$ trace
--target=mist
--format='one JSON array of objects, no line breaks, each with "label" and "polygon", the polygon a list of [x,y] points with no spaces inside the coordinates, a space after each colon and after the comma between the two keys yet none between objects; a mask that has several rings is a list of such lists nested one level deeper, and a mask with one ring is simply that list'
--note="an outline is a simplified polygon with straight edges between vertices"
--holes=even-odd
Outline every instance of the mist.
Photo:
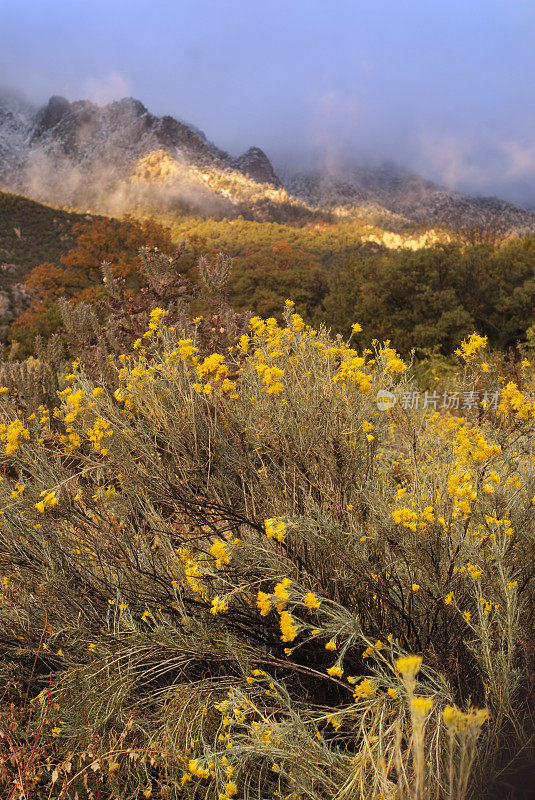
[{"label": "mist", "polygon": [[70,100],[89,99],[101,105],[128,95],[138,98],[156,115],[168,114],[199,127],[218,146],[236,156],[252,145],[263,148],[281,174],[302,169],[341,169],[346,163],[371,164],[393,162],[456,190],[478,195],[494,195],[528,206],[535,206],[535,51],[532,45],[535,28],[535,5],[529,0],[473,0],[468,4],[455,0],[405,0],[404,4],[391,0],[295,0],[290,4],[277,0],[258,0],[250,4],[234,0],[137,0],[109,3],[99,0],[85,6],[65,0],[3,0],[0,16],[0,81],[23,95],[32,105],[43,105],[51,94],[62,94]]}]

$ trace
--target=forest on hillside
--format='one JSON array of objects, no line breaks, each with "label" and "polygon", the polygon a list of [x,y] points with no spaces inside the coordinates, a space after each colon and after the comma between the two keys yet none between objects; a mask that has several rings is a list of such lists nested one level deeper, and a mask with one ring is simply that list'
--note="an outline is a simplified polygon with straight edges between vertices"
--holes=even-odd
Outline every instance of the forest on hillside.
[{"label": "forest on hillside", "polygon": [[285,298],[291,296],[306,321],[314,325],[324,324],[336,334],[348,335],[354,318],[361,320],[372,339],[392,338],[405,355],[413,348],[420,357],[432,353],[449,354],[460,339],[475,330],[488,337],[490,345],[505,350],[531,338],[535,304],[535,238],[529,237],[474,243],[450,242],[414,249],[389,249],[369,239],[361,224],[352,222],[299,227],[242,220],[219,220],[185,217],[168,226],[150,218],[140,221],[130,217],[120,220],[104,218],[74,223],[75,246],[33,267],[24,284],[34,299],[11,327],[9,338],[18,345],[13,354],[21,358],[33,352],[35,336],[47,338],[61,328],[58,300],[65,297],[72,305],[82,301],[98,305],[107,292],[101,281],[101,263],[108,262],[113,275],[122,279],[122,291],[135,298],[147,283],[138,270],[139,247],[157,248],[169,254],[181,247],[179,270],[190,286],[193,314],[208,310],[199,293],[198,261],[201,256],[213,262],[222,252],[234,260],[225,292],[232,308],[266,316],[277,315]]}]

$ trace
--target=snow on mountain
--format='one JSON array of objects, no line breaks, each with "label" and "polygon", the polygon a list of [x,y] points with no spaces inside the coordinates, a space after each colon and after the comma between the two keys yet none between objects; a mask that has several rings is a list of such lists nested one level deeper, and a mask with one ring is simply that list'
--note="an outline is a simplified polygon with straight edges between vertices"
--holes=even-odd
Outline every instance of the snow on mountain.
[{"label": "snow on mountain", "polygon": [[341,214],[351,215],[367,208],[373,213],[389,212],[397,217],[398,221],[409,221],[414,224],[426,226],[441,226],[458,231],[478,231],[496,235],[512,233],[523,234],[535,232],[535,213],[496,198],[467,196],[447,189],[424,178],[394,165],[386,164],[378,167],[349,167],[342,171],[325,174],[299,174],[293,177],[285,185],[290,194],[313,206],[319,206]]},{"label": "snow on mountain", "polygon": [[282,184],[266,154],[255,146],[239,157],[232,157],[207,139],[202,131],[170,116],[156,117],[139,101],[129,97],[102,107],[85,100],[74,102],[53,96],[46,106],[36,111],[12,97],[0,96],[0,186],[41,201],[118,214],[145,205],[232,216],[242,214],[260,220],[290,221],[321,216],[355,218],[396,232],[412,226],[485,231],[491,234],[535,233],[535,214],[495,198],[472,198],[449,190],[395,166],[369,167],[350,166],[327,174],[295,174]]},{"label": "snow on mountain", "polygon": [[13,173],[22,166],[27,148],[27,138],[32,125],[32,118],[35,110],[21,101],[17,97],[2,93],[0,97],[0,181],[9,180]]},{"label": "snow on mountain", "polygon": [[122,213],[147,201],[162,206],[176,206],[209,213],[236,215],[245,212],[259,219],[271,218],[277,207],[288,205],[306,213],[305,203],[288,198],[266,155],[258,148],[252,147],[240,157],[234,158],[210,143],[201,131],[170,116],[158,117],[153,115],[137,100],[129,98],[100,107],[88,101],[71,102],[61,97],[52,97],[46,106],[29,115],[16,114],[6,102],[0,104],[0,182],[3,187],[46,202],[92,208],[113,213]]}]

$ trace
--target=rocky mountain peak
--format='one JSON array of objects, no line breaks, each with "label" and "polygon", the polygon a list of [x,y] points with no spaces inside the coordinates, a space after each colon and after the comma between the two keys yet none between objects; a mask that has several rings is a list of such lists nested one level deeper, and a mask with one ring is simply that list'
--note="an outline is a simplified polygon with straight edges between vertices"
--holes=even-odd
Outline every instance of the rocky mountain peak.
[{"label": "rocky mountain peak", "polygon": [[139,117],[148,113],[147,108],[138,100],[132,97],[128,97],[120,100],[121,101],[116,101],[110,104],[111,108],[118,109],[121,113],[130,114]]},{"label": "rocky mountain peak", "polygon": [[43,131],[54,127],[69,111],[71,107],[71,103],[65,98],[61,96],[52,96],[45,107],[38,112],[37,117],[37,124]]},{"label": "rocky mountain peak", "polygon": [[263,183],[270,183],[277,187],[283,186],[281,182],[275,173],[272,165],[265,153],[258,147],[252,146],[241,156],[235,160],[235,165],[237,169],[257,181]]}]

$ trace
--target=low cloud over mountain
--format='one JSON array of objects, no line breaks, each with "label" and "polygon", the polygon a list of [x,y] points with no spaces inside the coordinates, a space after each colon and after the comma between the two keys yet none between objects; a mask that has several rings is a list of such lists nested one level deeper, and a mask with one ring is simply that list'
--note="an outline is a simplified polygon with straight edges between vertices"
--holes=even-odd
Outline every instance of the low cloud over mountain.
[{"label": "low cloud over mountain", "polygon": [[293,220],[322,215],[326,218],[345,216],[369,219],[393,230],[412,225],[482,230],[500,234],[535,232],[535,214],[495,198],[472,198],[446,189],[415,174],[391,165],[378,167],[347,165],[286,177],[283,184],[265,153],[254,145],[237,158],[218,148],[198,129],[170,116],[156,117],[138,100],[127,98],[101,106],[86,100],[74,102],[53,96],[45,106],[36,110],[4,92],[0,100],[0,186],[41,201],[116,214],[144,207],[229,216],[243,215],[260,220]]}]

